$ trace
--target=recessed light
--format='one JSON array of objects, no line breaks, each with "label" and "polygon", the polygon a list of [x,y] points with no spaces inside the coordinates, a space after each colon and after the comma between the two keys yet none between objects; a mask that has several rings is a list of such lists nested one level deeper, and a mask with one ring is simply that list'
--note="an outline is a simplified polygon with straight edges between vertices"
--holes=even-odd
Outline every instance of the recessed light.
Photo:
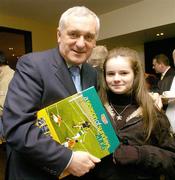
[{"label": "recessed light", "polygon": [[163,36],[164,34],[162,31],[161,33],[157,33],[156,36]]}]

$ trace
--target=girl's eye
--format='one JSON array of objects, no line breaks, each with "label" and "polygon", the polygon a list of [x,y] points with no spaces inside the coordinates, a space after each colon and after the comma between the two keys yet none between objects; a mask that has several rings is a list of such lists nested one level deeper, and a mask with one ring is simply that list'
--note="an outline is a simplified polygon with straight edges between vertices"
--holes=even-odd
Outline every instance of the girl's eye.
[{"label": "girl's eye", "polygon": [[127,75],[129,73],[124,71],[119,73],[122,75]]},{"label": "girl's eye", "polygon": [[108,76],[112,76],[116,74],[112,72],[111,72],[107,72],[106,75]]}]

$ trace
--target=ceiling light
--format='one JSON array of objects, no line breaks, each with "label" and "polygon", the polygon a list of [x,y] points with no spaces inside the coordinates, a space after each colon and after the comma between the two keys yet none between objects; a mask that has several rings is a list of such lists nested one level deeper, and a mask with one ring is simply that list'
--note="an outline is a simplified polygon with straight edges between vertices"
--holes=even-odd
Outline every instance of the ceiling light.
[{"label": "ceiling light", "polygon": [[161,33],[157,33],[156,36],[158,37],[159,36],[163,36],[164,34],[162,31]]}]

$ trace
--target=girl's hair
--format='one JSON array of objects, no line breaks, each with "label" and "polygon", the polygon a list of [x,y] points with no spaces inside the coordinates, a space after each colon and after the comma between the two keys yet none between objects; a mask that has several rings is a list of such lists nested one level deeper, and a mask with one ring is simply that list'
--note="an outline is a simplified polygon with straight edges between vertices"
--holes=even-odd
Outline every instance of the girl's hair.
[{"label": "girl's hair", "polygon": [[76,16],[80,17],[82,16],[86,17],[87,16],[92,16],[96,21],[97,26],[96,27],[96,38],[98,38],[100,26],[100,21],[97,15],[93,12],[84,6],[76,6],[71,8],[70,8],[63,13],[60,18],[58,26],[60,30],[63,30],[67,21],[69,17]]},{"label": "girl's hair", "polygon": [[131,90],[131,92],[135,97],[138,104],[142,109],[143,118],[144,122],[144,126],[146,134],[146,140],[148,140],[154,127],[157,122],[156,111],[156,107],[155,107],[152,99],[148,93],[148,92],[145,85],[145,80],[143,68],[138,54],[135,50],[125,47],[122,47],[118,48],[114,48],[113,50],[109,51],[109,53],[104,63],[103,68],[104,73],[103,74],[103,79],[99,94],[100,94],[101,99],[104,104],[108,102],[107,93],[108,89],[105,78],[106,74],[106,65],[108,61],[112,58],[117,58],[118,56],[127,57],[127,62],[128,60],[134,73],[134,79],[133,86]]}]

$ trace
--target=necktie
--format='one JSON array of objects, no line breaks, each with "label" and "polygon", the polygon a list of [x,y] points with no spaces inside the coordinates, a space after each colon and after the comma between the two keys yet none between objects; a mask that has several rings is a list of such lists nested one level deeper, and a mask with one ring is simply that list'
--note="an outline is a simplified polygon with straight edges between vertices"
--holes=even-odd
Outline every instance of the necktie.
[{"label": "necktie", "polygon": [[69,69],[71,73],[72,79],[74,83],[78,93],[79,92],[82,90],[81,84],[80,73],[80,68],[77,66],[73,66],[69,68]]}]

